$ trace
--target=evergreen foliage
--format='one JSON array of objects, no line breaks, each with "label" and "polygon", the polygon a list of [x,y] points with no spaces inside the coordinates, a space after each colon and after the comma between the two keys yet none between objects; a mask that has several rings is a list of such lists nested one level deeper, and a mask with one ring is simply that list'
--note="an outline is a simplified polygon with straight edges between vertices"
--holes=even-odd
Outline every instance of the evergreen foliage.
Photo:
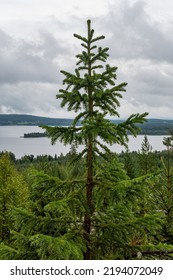
[{"label": "evergreen foliage", "polygon": [[8,244],[10,240],[10,232],[13,228],[13,221],[12,217],[11,212],[12,207],[17,206],[22,207],[27,204],[28,198],[28,193],[26,184],[24,180],[20,174],[16,171],[15,167],[11,164],[8,153],[3,153],[0,157],[0,239],[1,243],[2,241]]},{"label": "evergreen foliage", "polygon": [[161,158],[162,166],[162,171],[159,178],[159,181],[157,182],[156,191],[154,194],[154,204],[159,210],[163,215],[163,221],[162,228],[160,232],[161,237],[162,241],[168,244],[173,244],[173,167],[171,163],[172,147],[172,136],[168,137],[164,137],[163,142],[167,149],[166,154],[165,156]]},{"label": "evergreen foliage", "polygon": [[154,168],[155,164],[154,163],[154,158],[152,152],[152,147],[149,142],[147,137],[145,134],[143,141],[141,145],[140,158],[140,163],[141,173],[145,175],[146,174],[156,171]]},{"label": "evergreen foliage", "polygon": [[[82,180],[73,180],[66,178],[64,181],[57,177],[53,177],[43,172],[31,170],[28,173],[28,181],[30,181],[30,208],[28,209],[15,208],[13,211],[14,219],[14,225],[15,227],[12,233],[14,241],[10,247],[2,245],[0,251],[1,258],[20,259],[82,259],[83,251],[84,244],[80,240],[81,238],[78,232],[79,225],[78,224],[78,216],[80,213],[79,209],[84,207],[81,202],[82,198],[78,186]],[[73,206],[72,197],[75,201],[79,201],[77,210]],[[73,188],[76,190],[72,192]]]},{"label": "evergreen foliage", "polygon": [[[74,35],[78,40],[82,41],[81,45],[84,49],[81,54],[76,55],[77,61],[74,73],[70,73],[63,70],[61,72],[65,77],[62,83],[67,87],[64,89],[60,89],[56,99],[61,99],[61,107],[67,106],[68,111],[75,111],[77,114],[71,126],[67,127],[55,127],[41,126],[45,129],[53,144],[59,139],[65,144],[85,145],[79,157],[86,156],[86,167],[87,171],[86,182],[86,211],[83,225],[84,233],[83,237],[87,244],[87,249],[84,255],[85,259],[90,259],[91,242],[90,238],[92,227],[91,222],[95,209],[93,198],[95,163],[96,156],[104,156],[104,153],[110,152],[106,144],[112,145],[116,143],[127,146],[128,136],[129,131],[135,137],[140,130],[136,124],[143,123],[147,114],[133,114],[125,121],[119,124],[113,123],[105,117],[108,116],[115,116],[119,117],[118,108],[120,105],[120,100],[127,84],[125,83],[116,84],[117,74],[116,75],[117,67],[113,67],[108,64],[105,65],[109,55],[108,48],[98,47],[95,43],[105,38],[104,36],[94,36],[95,32],[91,27],[91,21],[87,20],[87,36],[85,37],[75,34]],[[80,121],[81,125],[79,128],[75,125]]]},{"label": "evergreen foliage", "polygon": [[[91,221],[92,227],[90,238],[92,245],[90,253],[92,259],[172,259],[171,219],[168,219],[168,191],[167,192],[168,181],[161,168],[158,173],[153,174],[149,173],[147,175],[130,179],[124,166],[118,159],[124,159],[126,155],[112,155],[109,160],[98,158],[95,167],[94,180],[93,201],[95,208]],[[85,186],[86,177],[85,158],[76,163],[72,161],[76,156],[76,151],[73,146],[70,152],[66,156],[62,156],[50,161],[48,156],[44,158],[40,157],[36,160],[32,161],[33,168],[28,161],[28,169],[26,169],[26,163],[23,161],[25,167],[21,169],[29,186],[30,197],[24,208],[10,208],[10,214],[13,220],[10,226],[10,240],[0,244],[0,259],[82,259],[86,248],[86,243],[83,238],[83,219],[87,209],[86,205]],[[128,152],[134,162],[135,160],[140,172],[140,153],[132,153]],[[167,150],[162,155],[160,162],[167,164]],[[171,160],[172,154],[170,150],[169,156],[170,158],[170,169],[173,165]],[[152,152],[155,159],[159,159],[158,155]]]}]

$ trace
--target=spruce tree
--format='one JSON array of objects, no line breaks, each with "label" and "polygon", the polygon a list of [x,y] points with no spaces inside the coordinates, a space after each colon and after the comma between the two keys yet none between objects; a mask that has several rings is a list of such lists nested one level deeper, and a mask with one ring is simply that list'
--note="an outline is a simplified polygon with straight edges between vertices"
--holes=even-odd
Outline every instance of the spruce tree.
[{"label": "spruce tree", "polygon": [[[138,114],[133,114],[125,121],[119,124],[113,123],[108,119],[109,116],[114,117],[119,117],[118,109],[122,95],[126,90],[127,83],[116,84],[117,74],[117,67],[113,67],[106,63],[109,55],[107,48],[98,47],[95,43],[106,38],[103,36],[94,36],[94,31],[91,27],[91,21],[87,20],[87,36],[85,37],[74,33],[74,37],[81,41],[81,45],[83,49],[82,53],[76,56],[77,60],[76,67],[73,74],[66,71],[61,71],[64,76],[63,84],[67,87],[60,89],[56,99],[61,99],[61,107],[67,106],[68,111],[72,111],[76,112],[76,116],[73,121],[72,125],[68,127],[56,127],[42,126],[54,144],[58,139],[65,144],[85,145],[78,157],[86,156],[86,168],[87,172],[86,179],[86,203],[83,227],[83,236],[87,246],[86,251],[84,255],[84,259],[90,259],[90,249],[91,219],[95,210],[95,206],[93,202],[94,176],[97,155],[104,156],[110,151],[107,145],[112,145],[116,143],[127,146],[128,136],[129,131],[134,137],[140,131],[136,124],[144,122],[148,113]],[[81,126],[77,126],[80,120]]]},{"label": "spruce tree", "polygon": [[149,142],[148,138],[145,134],[143,141],[141,145],[141,150],[139,156],[140,161],[141,173],[144,175],[149,173],[150,172],[154,171],[154,166],[155,164],[154,159],[154,155],[152,153],[152,147]]}]

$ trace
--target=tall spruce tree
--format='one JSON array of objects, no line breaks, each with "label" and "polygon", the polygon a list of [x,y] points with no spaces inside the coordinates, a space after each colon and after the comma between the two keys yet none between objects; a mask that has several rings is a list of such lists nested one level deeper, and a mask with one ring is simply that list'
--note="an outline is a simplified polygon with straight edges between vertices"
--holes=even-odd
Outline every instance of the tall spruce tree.
[{"label": "tall spruce tree", "polygon": [[[95,43],[105,38],[104,36],[94,37],[94,31],[91,27],[91,21],[87,20],[87,36],[84,37],[74,33],[74,37],[81,41],[83,49],[82,53],[76,56],[77,60],[76,67],[74,73],[70,73],[66,71],[61,71],[65,77],[62,83],[67,87],[64,89],[60,89],[56,99],[61,99],[61,107],[67,106],[68,111],[73,111],[77,113],[72,125],[68,127],[56,127],[42,126],[46,131],[52,142],[53,145],[58,139],[65,144],[84,145],[84,148],[78,156],[86,156],[86,167],[87,171],[86,180],[86,211],[84,216],[83,229],[83,236],[86,243],[86,251],[84,254],[84,259],[90,259],[90,238],[92,226],[91,219],[95,209],[93,201],[94,176],[96,159],[97,155],[103,156],[111,151],[107,146],[117,143],[121,145],[127,145],[129,131],[135,137],[140,130],[135,124],[144,122],[148,113],[138,114],[133,114],[125,121],[119,124],[113,123],[107,119],[109,116],[116,117],[120,117],[117,109],[120,105],[121,93],[125,91],[127,83],[116,84],[116,76],[117,67],[112,67],[106,63],[109,55],[108,52],[109,49],[96,46]],[[77,126],[80,120],[81,127]]]},{"label": "tall spruce tree", "polygon": [[141,149],[139,159],[140,159],[139,163],[140,161],[141,172],[143,175],[148,174],[148,173],[154,171],[151,169],[154,169],[154,161],[152,151],[152,146],[150,144],[148,139],[146,135],[145,134],[143,141],[141,145]]}]

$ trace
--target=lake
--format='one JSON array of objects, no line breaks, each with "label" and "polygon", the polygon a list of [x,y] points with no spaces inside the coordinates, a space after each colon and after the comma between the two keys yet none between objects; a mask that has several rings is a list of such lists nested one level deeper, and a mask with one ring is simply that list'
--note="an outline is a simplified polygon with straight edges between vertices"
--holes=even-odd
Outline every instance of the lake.
[{"label": "lake", "polygon": [[[0,126],[0,151],[7,151],[11,152],[15,154],[16,158],[19,158],[25,155],[29,155],[31,154],[35,156],[47,154],[53,156],[68,153],[70,148],[70,145],[65,146],[58,141],[52,147],[50,139],[45,137],[41,138],[23,138],[24,133],[37,132],[43,132],[43,130],[36,126]],[[145,135],[140,135],[135,138],[129,135],[129,151],[137,151],[141,149],[141,145]],[[153,148],[153,152],[155,150],[161,151],[165,148],[162,142],[164,136],[147,136],[149,141]],[[118,153],[125,149],[120,146],[116,144],[111,146],[111,150]]]}]

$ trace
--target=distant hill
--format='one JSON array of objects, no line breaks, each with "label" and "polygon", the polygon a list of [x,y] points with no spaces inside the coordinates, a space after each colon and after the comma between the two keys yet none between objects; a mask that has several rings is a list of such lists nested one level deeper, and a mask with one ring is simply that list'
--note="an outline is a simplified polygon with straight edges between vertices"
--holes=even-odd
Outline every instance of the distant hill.
[{"label": "distant hill", "polygon": [[[14,114],[0,114],[0,126],[9,125],[32,125],[37,126],[42,125],[63,126],[70,126],[73,120],[72,119],[60,118],[49,118],[30,115]],[[148,135],[167,135],[169,134],[169,130],[173,130],[173,120],[153,119],[147,119],[149,120],[145,123],[141,125],[142,124],[137,125],[141,128],[141,133],[139,134]],[[117,123],[119,123],[123,121],[121,120],[112,120],[112,122]]]},{"label": "distant hill", "polygon": [[50,118],[35,116],[31,115],[13,114],[0,114],[0,126],[7,125],[32,125],[36,126],[43,125],[52,125],[63,126],[67,126],[71,124],[72,120],[73,119],[57,118]]},{"label": "distant hill", "polygon": [[170,134],[170,130],[173,131],[173,120],[155,119],[148,119],[148,121],[146,123],[137,125],[141,128],[141,133],[139,134],[148,135],[168,135]]}]

